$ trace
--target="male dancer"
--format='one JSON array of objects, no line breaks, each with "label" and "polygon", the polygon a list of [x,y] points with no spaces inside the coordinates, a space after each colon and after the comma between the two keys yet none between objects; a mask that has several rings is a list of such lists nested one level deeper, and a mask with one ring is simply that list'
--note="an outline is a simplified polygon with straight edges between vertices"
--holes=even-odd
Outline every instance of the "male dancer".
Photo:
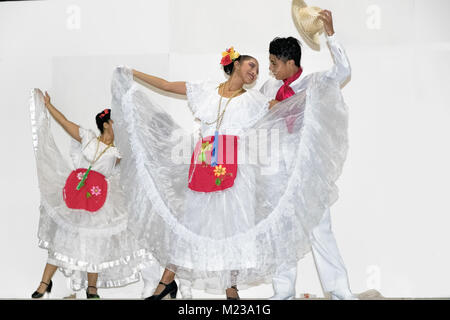
[{"label": "male dancer", "polygon": [[[313,231],[311,237],[312,252],[324,291],[329,293],[332,299],[338,300],[343,299],[357,299],[351,292],[349,286],[347,272],[337,246],[336,241],[331,229],[330,212],[327,208],[320,223]],[[269,45],[270,70],[275,78],[267,81],[261,88],[261,92],[268,97],[281,101],[307,88],[309,76],[303,76],[300,65],[301,51],[298,39],[290,38],[276,38]],[[331,12],[323,9],[320,13],[319,19],[323,21],[324,27],[327,37],[327,41],[334,60],[334,66],[327,72],[329,77],[336,79],[342,87],[350,77],[351,73],[350,65],[344,50],[337,40],[334,31]],[[270,299],[291,299],[295,297],[295,284],[297,272],[297,268],[295,267],[285,272],[277,272],[273,278],[274,295]]]}]

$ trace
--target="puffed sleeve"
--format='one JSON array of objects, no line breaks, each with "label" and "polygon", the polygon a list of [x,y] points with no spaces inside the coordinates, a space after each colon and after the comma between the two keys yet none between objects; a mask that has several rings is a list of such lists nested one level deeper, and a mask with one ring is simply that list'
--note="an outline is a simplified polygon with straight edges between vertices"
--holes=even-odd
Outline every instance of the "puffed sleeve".
[{"label": "puffed sleeve", "polygon": [[122,156],[118,148],[116,147],[114,147],[113,150],[115,155],[117,159],[122,159]]},{"label": "puffed sleeve", "polygon": [[79,135],[81,139],[81,143],[74,139],[71,139],[70,152],[70,158],[71,156],[73,166],[76,168],[79,163],[81,156],[82,151],[90,141],[96,138],[96,137],[95,133],[91,130],[85,129],[81,127],[79,127]]}]

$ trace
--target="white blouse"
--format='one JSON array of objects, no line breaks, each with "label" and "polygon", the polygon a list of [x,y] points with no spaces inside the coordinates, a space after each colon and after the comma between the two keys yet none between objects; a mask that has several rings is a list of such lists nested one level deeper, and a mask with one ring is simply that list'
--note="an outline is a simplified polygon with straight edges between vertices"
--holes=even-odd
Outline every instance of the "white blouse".
[{"label": "white blouse", "polygon": [[[222,123],[219,129],[219,134],[241,135],[244,130],[252,126],[268,112],[270,99],[266,97],[256,89],[249,89],[244,93],[232,99],[226,109]],[[210,125],[206,124],[213,122],[217,119],[219,103],[221,97],[218,92],[219,84],[211,81],[203,81],[201,82],[187,82],[186,85],[188,104],[195,118],[200,120],[201,124],[201,130],[203,137],[214,135],[216,128],[216,123]],[[229,99],[227,98],[222,98],[221,109],[221,114],[224,109]]]},{"label": "white blouse", "polygon": [[[79,127],[79,134],[81,138],[81,144],[74,140],[73,146],[71,152],[72,161],[75,168],[88,168],[95,157],[99,156],[101,152],[107,148],[107,145],[100,141],[97,152],[97,144],[98,142],[96,134],[91,130],[89,130]],[[102,174],[106,177],[113,175],[118,170],[115,170],[117,159],[121,158],[120,154],[117,147],[111,147],[93,164],[92,169]]]}]

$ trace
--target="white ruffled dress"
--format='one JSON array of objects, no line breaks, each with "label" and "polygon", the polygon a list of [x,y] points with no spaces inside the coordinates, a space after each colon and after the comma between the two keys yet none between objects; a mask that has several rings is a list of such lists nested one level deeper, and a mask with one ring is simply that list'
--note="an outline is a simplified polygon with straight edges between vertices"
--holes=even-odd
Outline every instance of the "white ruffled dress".
[{"label": "white ruffled dress", "polygon": [[[271,281],[272,275],[281,268],[292,268],[303,255],[310,251],[310,233],[319,222],[325,210],[337,200],[337,189],[335,182],[340,175],[347,151],[347,110],[341,95],[339,85],[323,73],[313,74],[308,89],[286,100],[269,110],[269,101],[258,91],[252,89],[233,99],[228,106],[219,133],[238,136],[238,168],[234,185],[226,190],[211,192],[197,192],[188,188],[188,173],[192,150],[199,137],[184,131],[164,109],[155,104],[145,93],[146,89],[134,82],[130,68],[120,67],[114,71],[112,83],[112,111],[115,115],[116,141],[123,155],[121,166],[121,181],[128,191],[126,195],[130,213],[129,227],[145,248],[151,251],[160,264],[176,272],[178,277],[191,281],[192,287],[222,294],[224,289],[234,284],[241,288]],[[214,135],[215,125],[207,125],[216,119],[219,105],[218,82],[186,83],[188,103],[195,117],[201,121],[202,137]],[[293,124],[288,130],[286,118]],[[223,98],[222,109],[228,100]]]},{"label": "white ruffled dress", "polygon": [[[63,188],[70,173],[76,168],[88,168],[97,150],[97,140],[94,132],[80,127],[81,144],[73,140],[71,148],[72,165],[68,164],[60,153],[52,136],[48,112],[45,107],[42,94],[36,88],[32,93],[30,104],[33,140],[41,199],[38,238],[40,247],[48,250],[48,263],[58,266],[65,275],[71,278],[71,286],[75,291],[87,286],[87,272],[99,274],[97,283],[97,287],[114,287],[123,286],[139,280],[139,271],[150,258],[145,249],[139,247],[137,241],[127,230],[128,217],[123,192],[119,183],[119,170],[115,163],[120,156],[117,147],[110,147],[93,166],[92,169],[104,175],[108,184],[108,193],[104,204],[97,212],[89,212],[85,210],[68,208],[63,197]],[[100,142],[99,150],[103,150],[107,146]]]}]

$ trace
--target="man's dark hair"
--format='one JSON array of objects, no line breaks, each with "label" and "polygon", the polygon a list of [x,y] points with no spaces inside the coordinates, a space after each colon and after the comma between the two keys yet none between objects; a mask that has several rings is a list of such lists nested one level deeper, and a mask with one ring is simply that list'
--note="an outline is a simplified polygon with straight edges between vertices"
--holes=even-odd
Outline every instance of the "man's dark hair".
[{"label": "man's dark hair", "polygon": [[285,63],[289,60],[294,60],[295,65],[300,68],[301,54],[301,45],[300,41],[293,37],[283,38],[278,37],[271,41],[269,48],[269,53],[275,55],[279,59],[283,60]]}]

